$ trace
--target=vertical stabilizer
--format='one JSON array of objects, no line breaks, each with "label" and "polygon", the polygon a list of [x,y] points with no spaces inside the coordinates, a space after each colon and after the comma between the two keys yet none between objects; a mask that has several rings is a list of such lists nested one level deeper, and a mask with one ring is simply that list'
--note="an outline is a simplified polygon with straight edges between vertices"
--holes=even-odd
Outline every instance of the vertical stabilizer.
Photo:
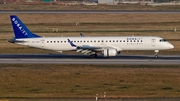
[{"label": "vertical stabilizer", "polygon": [[21,38],[30,38],[41,37],[37,35],[32,33],[22,22],[17,16],[13,15],[11,15],[10,18],[14,32],[15,36],[16,39]]}]

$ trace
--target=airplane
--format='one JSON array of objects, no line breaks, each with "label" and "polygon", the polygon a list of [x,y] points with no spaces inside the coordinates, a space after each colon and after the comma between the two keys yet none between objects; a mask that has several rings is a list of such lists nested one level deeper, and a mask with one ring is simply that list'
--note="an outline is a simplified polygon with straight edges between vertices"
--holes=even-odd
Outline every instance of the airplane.
[{"label": "airplane", "polygon": [[104,36],[84,37],[80,36],[74,37],[43,37],[38,35],[31,32],[16,15],[10,15],[10,18],[14,32],[15,37],[14,35],[13,39],[11,39],[8,41],[15,44],[22,45],[41,49],[50,50],[58,52],[67,51],[73,51],[80,52],[86,54],[90,54],[90,58],[96,58],[98,53],[106,57],[111,57],[121,53],[121,51],[136,50],[151,50],[155,51],[155,58],[158,58],[158,54],[159,50],[163,50],[172,49],[175,47],[173,45],[164,39],[160,37],[154,36]]}]

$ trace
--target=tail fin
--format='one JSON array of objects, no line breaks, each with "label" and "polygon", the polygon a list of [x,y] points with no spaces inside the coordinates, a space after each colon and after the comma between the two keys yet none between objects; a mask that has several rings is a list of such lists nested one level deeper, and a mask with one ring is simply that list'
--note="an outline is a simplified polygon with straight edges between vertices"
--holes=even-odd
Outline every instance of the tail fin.
[{"label": "tail fin", "polygon": [[21,38],[32,38],[41,37],[37,35],[32,33],[21,21],[18,17],[14,15],[10,15],[10,17],[11,21],[15,36],[16,39]]}]

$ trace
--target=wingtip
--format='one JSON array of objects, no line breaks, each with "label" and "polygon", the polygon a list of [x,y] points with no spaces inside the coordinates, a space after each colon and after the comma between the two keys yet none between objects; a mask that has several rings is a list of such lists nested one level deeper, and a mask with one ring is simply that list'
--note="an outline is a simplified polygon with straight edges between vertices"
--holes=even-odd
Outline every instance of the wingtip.
[{"label": "wingtip", "polygon": [[70,44],[72,47],[76,47],[76,45],[72,43],[73,42],[69,40],[71,39],[67,39]]},{"label": "wingtip", "polygon": [[81,32],[80,35],[81,37],[85,37],[84,36]]},{"label": "wingtip", "polygon": [[69,38],[68,41],[69,42],[70,42]]}]

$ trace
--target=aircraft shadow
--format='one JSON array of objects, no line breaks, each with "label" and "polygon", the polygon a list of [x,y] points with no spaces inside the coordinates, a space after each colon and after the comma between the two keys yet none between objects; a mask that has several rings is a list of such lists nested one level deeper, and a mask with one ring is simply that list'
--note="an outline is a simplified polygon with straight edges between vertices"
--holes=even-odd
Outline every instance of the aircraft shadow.
[{"label": "aircraft shadow", "polygon": [[[34,58],[37,59],[62,59],[60,58],[67,59],[65,58],[70,59],[92,59],[88,56],[90,55],[77,54],[73,55],[75,54],[65,54],[67,55],[63,54],[0,54],[0,58],[17,58],[24,59],[22,58],[32,59]],[[154,55],[118,55],[114,57],[103,57],[102,55],[98,55],[97,58],[94,59],[155,59]],[[180,60],[180,56],[174,55],[159,55],[158,59],[176,60]]]}]

